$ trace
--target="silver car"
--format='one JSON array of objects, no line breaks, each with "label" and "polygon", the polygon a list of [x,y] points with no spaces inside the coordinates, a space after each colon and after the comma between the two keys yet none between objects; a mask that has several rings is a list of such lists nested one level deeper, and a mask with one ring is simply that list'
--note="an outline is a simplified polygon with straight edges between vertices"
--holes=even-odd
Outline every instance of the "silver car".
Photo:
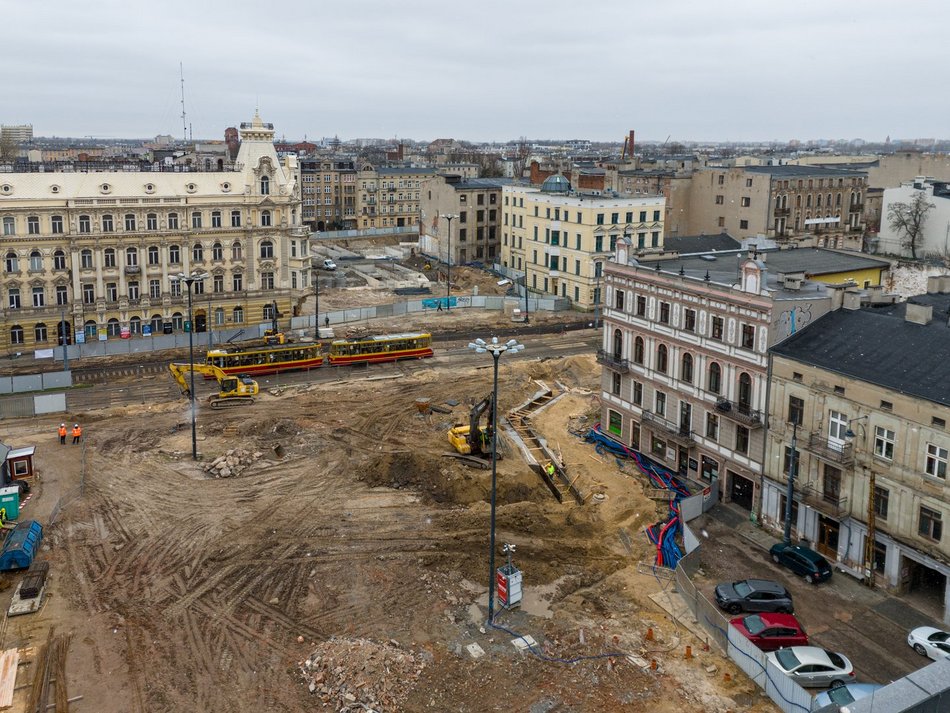
[{"label": "silver car", "polygon": [[950,658],[950,633],[932,627],[926,626],[914,629],[908,634],[907,643],[919,654],[934,660],[938,660],[942,658]]},{"label": "silver car", "polygon": [[843,685],[854,681],[854,669],[852,663],[844,655],[813,646],[796,646],[778,650],[767,654],[767,659],[781,671],[793,679],[803,687],[823,687]]}]

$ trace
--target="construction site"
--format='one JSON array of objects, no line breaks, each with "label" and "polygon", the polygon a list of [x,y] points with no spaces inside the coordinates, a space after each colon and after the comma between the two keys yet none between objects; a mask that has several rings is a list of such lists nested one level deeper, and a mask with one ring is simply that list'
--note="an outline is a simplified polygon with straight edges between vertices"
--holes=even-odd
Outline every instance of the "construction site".
[{"label": "construction site", "polygon": [[[166,373],[109,380],[110,398],[97,400],[98,384],[89,388],[85,407],[64,417],[83,426],[81,442],[61,444],[55,433],[60,417],[4,420],[4,442],[35,444],[37,472],[26,511],[46,527],[38,558],[50,564],[45,602],[36,614],[5,619],[2,648],[19,652],[10,710],[132,712],[223,711],[590,711],[711,712],[776,710],[730,662],[668,615],[661,604],[673,585],[652,568],[657,550],[643,529],[667,517],[668,501],[651,496],[651,483],[633,466],[597,449],[583,437],[598,420],[601,369],[593,357],[601,338],[597,329],[520,336],[509,314],[456,310],[417,317],[415,322],[362,325],[371,332],[422,329],[460,335],[435,342],[432,358],[258,379],[236,408],[216,409],[206,399],[220,387],[201,378],[193,443],[189,401]],[[510,608],[496,598],[493,623],[488,624],[492,436],[497,436],[495,568],[510,560],[522,577],[522,599]],[[494,404],[492,358],[466,348],[472,338],[524,341],[526,351],[501,357]],[[320,299],[342,304],[383,299],[331,290]],[[490,288],[492,276],[460,267],[458,281]],[[545,314],[534,325],[576,320],[577,315]],[[5,596],[18,579],[3,573]]]}]

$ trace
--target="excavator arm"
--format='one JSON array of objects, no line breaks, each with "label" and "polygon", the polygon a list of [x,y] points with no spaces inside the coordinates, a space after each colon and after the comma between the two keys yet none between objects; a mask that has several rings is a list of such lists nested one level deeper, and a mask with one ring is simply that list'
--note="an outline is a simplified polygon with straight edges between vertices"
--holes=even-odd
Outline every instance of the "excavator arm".
[{"label": "excavator arm", "polygon": [[208,364],[169,363],[169,370],[184,395],[191,396],[191,391],[189,381],[186,376],[193,372],[214,377],[218,383],[220,391],[217,395],[212,395],[209,400],[212,407],[217,408],[224,406],[237,405],[244,403],[252,403],[259,392],[259,387],[256,381],[246,376],[237,376],[229,375],[216,365]]}]

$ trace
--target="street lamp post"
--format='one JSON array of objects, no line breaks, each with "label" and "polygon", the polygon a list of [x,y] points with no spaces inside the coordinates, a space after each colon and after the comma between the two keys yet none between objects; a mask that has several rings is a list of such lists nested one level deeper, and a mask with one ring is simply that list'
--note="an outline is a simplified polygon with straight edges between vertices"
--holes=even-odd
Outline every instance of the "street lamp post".
[{"label": "street lamp post", "polygon": [[451,247],[451,228],[452,220],[459,216],[453,214],[442,216],[448,221],[447,242],[447,264],[446,311],[449,311],[450,307],[451,271],[452,254]]},{"label": "street lamp post", "polygon": [[491,353],[493,360],[493,388],[491,422],[492,437],[491,454],[490,531],[489,579],[488,602],[488,624],[492,624],[494,613],[495,568],[495,535],[496,501],[497,447],[497,433],[498,373],[499,357],[506,352],[513,354],[523,350],[524,346],[513,339],[503,344],[499,343],[497,337],[492,337],[491,342],[487,342],[479,337],[467,346],[478,354]]},{"label": "street lamp post", "polygon": [[529,323],[528,299],[528,274],[527,261],[525,265],[524,282],[524,323],[527,324]]},{"label": "street lamp post", "polygon": [[188,294],[189,345],[190,385],[191,423],[192,439],[192,459],[197,461],[196,418],[195,382],[194,371],[194,346],[193,342],[194,328],[192,309],[192,297],[193,285],[204,280],[207,275],[193,271],[189,274],[181,273],[177,276],[178,281],[186,283]]},{"label": "street lamp post", "polygon": [[315,337],[318,341],[320,337],[319,328],[319,272],[315,268],[313,271],[314,291],[316,303],[315,310]]}]

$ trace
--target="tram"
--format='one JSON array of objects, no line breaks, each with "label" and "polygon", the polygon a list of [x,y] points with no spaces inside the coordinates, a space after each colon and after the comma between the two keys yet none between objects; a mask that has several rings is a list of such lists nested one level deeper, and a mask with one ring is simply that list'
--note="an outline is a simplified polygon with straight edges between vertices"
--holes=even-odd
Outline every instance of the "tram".
[{"label": "tram", "polygon": [[360,338],[335,340],[331,342],[328,358],[329,364],[334,366],[358,363],[372,363],[394,361],[405,359],[431,357],[433,354],[431,334],[427,333],[403,333],[405,334],[385,335]]}]

